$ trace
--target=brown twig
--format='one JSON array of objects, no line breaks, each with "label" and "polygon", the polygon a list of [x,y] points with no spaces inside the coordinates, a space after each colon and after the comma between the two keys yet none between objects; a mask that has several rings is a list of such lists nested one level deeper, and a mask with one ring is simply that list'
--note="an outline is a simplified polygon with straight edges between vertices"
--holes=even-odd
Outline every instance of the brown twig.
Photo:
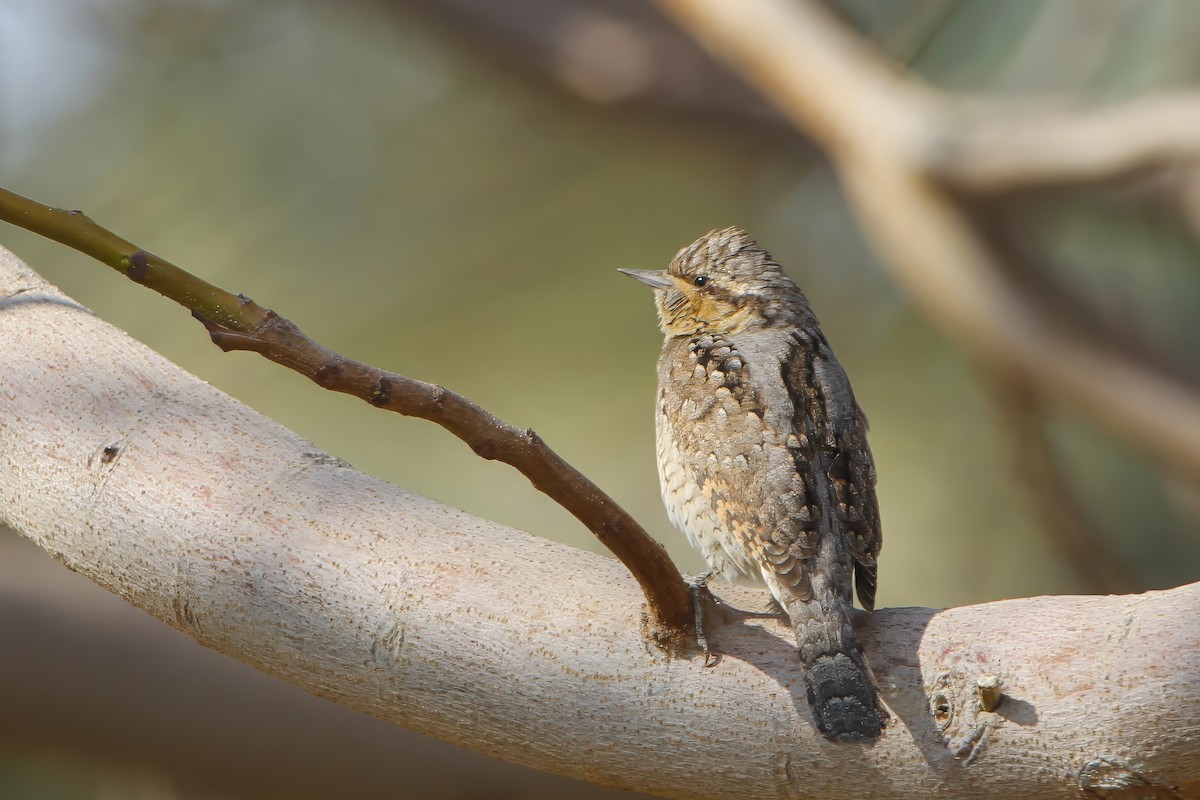
[{"label": "brown twig", "polygon": [[210,284],[105,229],[80,212],[53,208],[0,188],[0,219],[61,242],[112,267],[128,277],[191,310],[223,351],[248,350],[302,374],[324,388],[353,395],[377,407],[433,421],[467,443],[481,458],[502,461],[519,470],[537,488],[573,514],[628,568],[643,589],[648,605],[650,637],[664,644],[676,645],[694,639],[691,593],[663,547],[602,490],[548,447],[534,431],[510,426],[465,397],[439,386],[385,371],[341,355],[313,341],[290,321],[240,295],[234,295]]},{"label": "brown twig", "polygon": [[[734,4],[711,0],[658,0],[661,6],[771,99],[830,155],[879,258],[936,323],[985,361],[1019,374],[1042,392],[1074,404],[1116,434],[1200,484],[1200,399],[1191,386],[1121,353],[1114,353],[1046,314],[1013,283],[987,239],[976,230],[942,167],[940,172],[932,167],[939,148],[968,137],[955,128],[965,120],[959,106],[886,65],[814,1],[748,0]],[[1141,160],[1117,148],[1110,152],[1113,174],[1122,174]],[[1088,172],[1094,179],[1101,167],[1093,160]]]}]

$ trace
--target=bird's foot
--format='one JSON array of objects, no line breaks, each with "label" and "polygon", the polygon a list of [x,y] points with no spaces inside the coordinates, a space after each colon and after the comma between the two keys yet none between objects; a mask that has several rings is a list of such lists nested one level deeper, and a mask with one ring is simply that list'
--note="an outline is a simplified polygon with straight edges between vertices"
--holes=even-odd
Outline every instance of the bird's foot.
[{"label": "bird's foot", "polygon": [[711,571],[702,575],[687,578],[687,582],[691,591],[693,607],[694,621],[697,643],[704,655],[704,667],[714,667],[721,661],[721,654],[713,651],[709,645],[705,629],[704,617],[706,603],[711,602],[715,605],[721,602],[713,595],[707,584],[713,573]]},{"label": "bird's foot", "polygon": [[707,583],[715,572],[711,571],[701,575],[686,578],[691,591],[697,644],[705,655],[705,667],[714,667],[721,661],[721,654],[712,649],[708,641],[706,626],[706,608],[709,603],[718,612],[718,616],[723,623],[753,619],[782,619],[785,623],[788,619],[786,611],[772,596],[770,608],[759,611],[741,609],[731,605],[713,593]]}]

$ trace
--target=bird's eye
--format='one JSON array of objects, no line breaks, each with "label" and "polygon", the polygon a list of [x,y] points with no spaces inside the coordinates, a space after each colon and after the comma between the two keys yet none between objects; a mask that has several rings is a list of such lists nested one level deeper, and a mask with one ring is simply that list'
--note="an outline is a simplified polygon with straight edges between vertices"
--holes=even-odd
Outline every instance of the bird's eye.
[{"label": "bird's eye", "polygon": [[697,287],[702,287],[708,284],[709,280],[707,276],[700,275],[702,276],[696,276],[693,280],[693,284]]}]

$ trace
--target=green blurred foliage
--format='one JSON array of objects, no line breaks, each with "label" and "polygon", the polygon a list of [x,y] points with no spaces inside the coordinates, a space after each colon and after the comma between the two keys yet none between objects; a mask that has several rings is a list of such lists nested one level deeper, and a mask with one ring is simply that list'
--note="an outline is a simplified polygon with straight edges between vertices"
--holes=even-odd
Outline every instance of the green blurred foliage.
[{"label": "green blurred foliage", "polygon": [[0,798],[36,798],[40,800],[76,800],[96,796],[96,779],[87,769],[79,765],[64,769],[61,762],[48,758],[22,760],[10,759],[0,759]]}]

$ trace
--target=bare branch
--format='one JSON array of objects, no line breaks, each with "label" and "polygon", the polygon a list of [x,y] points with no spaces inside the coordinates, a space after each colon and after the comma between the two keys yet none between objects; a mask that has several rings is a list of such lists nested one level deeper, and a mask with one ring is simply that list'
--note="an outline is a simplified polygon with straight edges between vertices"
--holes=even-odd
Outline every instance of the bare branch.
[{"label": "bare branch", "polygon": [[327,389],[350,394],[380,408],[433,421],[464,441],[481,458],[499,460],[516,468],[537,488],[569,511],[626,565],[645,593],[649,614],[649,635],[664,645],[686,646],[695,640],[691,593],[666,551],[629,514],[585,476],[562,459],[530,429],[521,430],[502,421],[468,399],[445,388],[382,370],[345,357],[314,342],[292,323],[241,295],[234,295],[208,283],[103,228],[78,211],[65,211],[41,204],[0,188],[0,218],[66,244],[112,267],[133,280],[190,309],[222,350],[249,350],[300,373]]},{"label": "bare branch", "polygon": [[[1200,705],[1200,626],[1179,623],[1200,614],[1200,585],[1131,597],[1045,597],[948,610],[885,609],[859,619],[859,632],[893,718],[879,743],[868,747],[838,746],[819,737],[810,720],[792,632],[775,620],[710,621],[709,636],[725,656],[717,666],[675,658],[647,646],[637,627],[644,599],[635,582],[613,561],[480,520],[363,475],[173,365],[60,295],[4,250],[0,253],[0,517],[66,565],[202,643],[333,701],[419,732],[539,769],[670,797],[731,797],[1056,798],[1121,786],[1139,786],[1146,797],[1196,796],[1200,789],[1196,712]],[[721,585],[720,595],[743,609],[762,602],[763,595]]]},{"label": "bare branch", "polygon": [[962,116],[948,102],[884,64],[815,3],[804,0],[747,0],[735,4],[712,0],[658,0],[681,23],[767,95],[830,154],[879,258],[935,322],[984,360],[1019,374],[1040,391],[1070,402],[1117,435],[1200,484],[1200,399],[1189,385],[1138,360],[1108,350],[1041,311],[1007,276],[998,258],[942,177],[929,171],[931,159],[945,143],[958,141]]},{"label": "bare branch", "polygon": [[1139,172],[1196,161],[1200,156],[1200,92],[1175,92],[1143,97],[1112,107],[1093,109],[1058,108],[1049,111],[1015,105],[990,108],[977,115],[966,109],[956,125],[948,127],[945,140],[926,151],[926,169],[938,177],[968,191],[997,192],[1049,185],[1065,185],[1112,181]]}]

